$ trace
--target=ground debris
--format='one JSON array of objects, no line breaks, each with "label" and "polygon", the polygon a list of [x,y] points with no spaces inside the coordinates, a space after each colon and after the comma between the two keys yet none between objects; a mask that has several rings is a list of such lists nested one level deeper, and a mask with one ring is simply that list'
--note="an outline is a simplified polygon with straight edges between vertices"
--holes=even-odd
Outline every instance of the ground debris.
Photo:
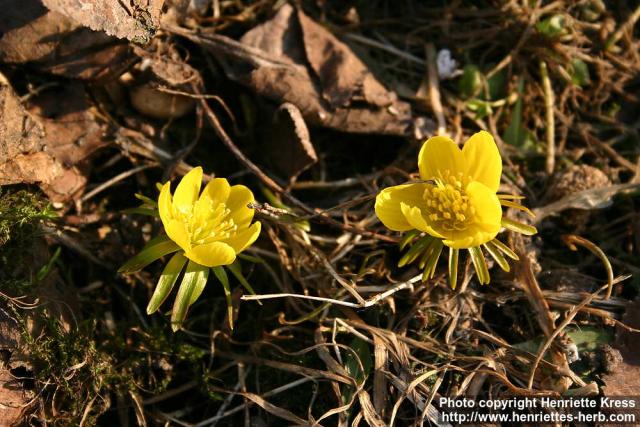
[{"label": "ground debris", "polygon": [[38,0],[0,0],[0,8],[3,12],[0,16],[0,61],[12,64],[23,64],[28,63],[45,72],[68,77],[92,80],[108,78],[120,72],[127,64],[129,46],[101,32],[92,31],[65,15],[56,11],[50,11]]}]

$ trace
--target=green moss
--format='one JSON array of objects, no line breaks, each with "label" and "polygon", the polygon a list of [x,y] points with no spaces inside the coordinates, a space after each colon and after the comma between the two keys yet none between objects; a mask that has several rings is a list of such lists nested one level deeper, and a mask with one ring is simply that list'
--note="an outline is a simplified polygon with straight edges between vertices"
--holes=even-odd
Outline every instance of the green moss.
[{"label": "green moss", "polygon": [[[71,425],[78,424],[84,415],[91,425],[109,406],[108,393],[104,392],[111,383],[119,381],[119,376],[113,368],[113,360],[107,353],[98,351],[95,342],[91,337],[91,332],[95,326],[94,322],[86,322],[68,331],[44,308],[36,317],[37,333],[29,333],[25,325],[23,331],[27,353],[34,368],[33,378],[35,390],[42,396],[40,414],[57,422],[62,421]],[[55,400],[55,410],[49,406]]]},{"label": "green moss", "polygon": [[56,216],[48,201],[38,194],[30,192],[26,190],[14,190],[4,191],[0,188],[0,246],[4,245],[11,240],[16,240],[27,239],[33,237],[39,223],[43,220],[47,220],[55,218]]},{"label": "green moss", "polygon": [[24,282],[21,287],[31,281],[32,278],[13,277],[13,267],[21,265],[20,260],[31,252],[34,241],[41,233],[40,224],[44,221],[54,219],[56,215],[47,200],[39,194],[22,189],[12,189],[7,190],[0,189],[0,278],[3,288],[7,289],[5,285],[10,285],[9,281],[17,282]]}]

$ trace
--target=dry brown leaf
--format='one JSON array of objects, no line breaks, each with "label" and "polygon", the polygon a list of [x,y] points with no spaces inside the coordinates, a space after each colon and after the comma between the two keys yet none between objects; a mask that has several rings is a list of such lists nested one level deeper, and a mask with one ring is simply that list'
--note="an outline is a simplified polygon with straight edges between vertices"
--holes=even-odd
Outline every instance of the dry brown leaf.
[{"label": "dry brown leaf", "polygon": [[26,152],[33,152],[41,150],[44,144],[44,129],[42,125],[29,114],[24,109],[19,99],[10,87],[5,85],[0,85],[0,122],[0,163],[3,163],[10,159],[14,158],[19,154]]},{"label": "dry brown leaf", "polygon": [[296,105],[302,112],[308,122],[351,132],[405,134],[408,128],[409,105],[398,101],[395,94],[386,90],[375,78],[351,50],[323,27],[316,23],[300,11],[287,4],[281,8],[273,19],[249,31],[241,40],[244,44],[266,50],[276,60],[291,61],[287,71],[279,66],[259,66],[250,76],[251,86],[259,93],[273,99],[286,101]]},{"label": "dry brown leaf", "polygon": [[405,135],[411,134],[411,119],[410,106],[406,103],[399,101],[394,93],[386,90],[375,78],[349,48],[325,29],[286,3],[271,20],[252,29],[243,36],[240,43],[230,38],[214,34],[203,36],[182,28],[169,26],[168,30],[181,35],[208,49],[220,59],[228,77],[250,88],[260,95],[280,103],[289,102],[298,108],[309,125],[322,126],[348,132]]},{"label": "dry brown leaf", "polygon": [[[386,90],[374,77],[362,61],[353,53],[349,47],[340,41],[332,34],[298,10],[297,18],[302,30],[303,42],[307,60],[321,84],[324,97],[332,107],[348,106],[353,102],[364,101],[377,107],[386,107],[392,105],[396,99],[395,94]],[[286,10],[280,13],[289,13]]]},{"label": "dry brown leaf", "polygon": [[299,109],[291,103],[284,103],[275,113],[268,137],[265,143],[269,148],[265,151],[278,172],[287,178],[293,179],[319,160],[311,140],[309,131]]},{"label": "dry brown leaf", "polygon": [[103,31],[107,34],[119,38],[127,39],[140,44],[145,44],[149,42],[159,25],[159,20],[164,0],[139,0],[117,1],[87,0],[42,0],[45,6],[51,10],[66,16],[79,23],[96,31]]},{"label": "dry brown leaf", "polygon": [[91,106],[83,85],[76,82],[70,82],[62,86],[52,88],[31,99],[28,106],[30,114],[42,124],[45,133],[46,151],[64,165],[75,165],[85,160],[95,151],[108,143],[104,137],[106,131],[104,126],[98,122],[91,110]]},{"label": "dry brown leaf", "polygon": [[44,152],[38,152],[31,154],[23,154],[0,165],[0,185],[19,184],[25,183],[30,184],[39,184],[52,202],[64,202],[70,199],[77,198],[83,191],[87,181],[85,177],[75,168],[66,169],[50,155]]},{"label": "dry brown leaf", "polygon": [[92,31],[60,13],[50,11],[38,0],[0,0],[0,41],[0,62],[16,64],[32,63],[43,71],[67,77],[86,79],[96,79],[105,78],[118,73],[127,66],[128,47],[103,33]]},{"label": "dry brown leaf", "polygon": [[87,181],[85,175],[81,170],[88,156],[107,142],[104,136],[105,130],[97,122],[88,109],[88,105],[82,84],[74,83],[36,97],[31,102],[31,111],[27,111],[21,104],[18,97],[9,86],[0,86],[0,112],[5,113],[0,128],[0,185],[25,183],[38,184],[53,202],[64,202],[77,197],[82,193]]}]

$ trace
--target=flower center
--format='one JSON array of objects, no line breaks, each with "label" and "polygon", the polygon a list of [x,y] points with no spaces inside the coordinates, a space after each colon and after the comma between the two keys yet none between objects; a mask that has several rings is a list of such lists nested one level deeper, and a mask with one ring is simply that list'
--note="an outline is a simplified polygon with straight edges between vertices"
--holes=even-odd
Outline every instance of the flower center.
[{"label": "flower center", "polygon": [[426,203],[426,216],[435,227],[447,231],[462,230],[466,229],[470,219],[475,215],[475,211],[474,207],[470,205],[468,196],[465,191],[469,178],[464,177],[462,173],[454,174],[447,171],[435,180],[435,185],[428,185],[424,192],[423,197]]},{"label": "flower center", "polygon": [[230,211],[224,203],[220,203],[215,206],[211,200],[206,198],[200,198],[188,212],[178,210],[174,216],[185,224],[190,237],[191,245],[198,245],[206,244],[218,241],[228,239],[236,232],[238,228],[233,219],[229,217]]}]

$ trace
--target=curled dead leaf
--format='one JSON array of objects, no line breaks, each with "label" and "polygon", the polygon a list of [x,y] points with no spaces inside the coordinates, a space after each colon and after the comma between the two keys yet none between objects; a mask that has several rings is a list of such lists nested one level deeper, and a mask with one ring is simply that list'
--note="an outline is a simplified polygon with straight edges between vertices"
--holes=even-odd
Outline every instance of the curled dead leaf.
[{"label": "curled dead leaf", "polygon": [[284,103],[274,114],[273,121],[266,139],[265,143],[269,149],[265,150],[271,162],[280,174],[289,179],[294,179],[299,175],[318,161],[317,155],[311,140],[309,131],[299,109],[291,103]]}]

